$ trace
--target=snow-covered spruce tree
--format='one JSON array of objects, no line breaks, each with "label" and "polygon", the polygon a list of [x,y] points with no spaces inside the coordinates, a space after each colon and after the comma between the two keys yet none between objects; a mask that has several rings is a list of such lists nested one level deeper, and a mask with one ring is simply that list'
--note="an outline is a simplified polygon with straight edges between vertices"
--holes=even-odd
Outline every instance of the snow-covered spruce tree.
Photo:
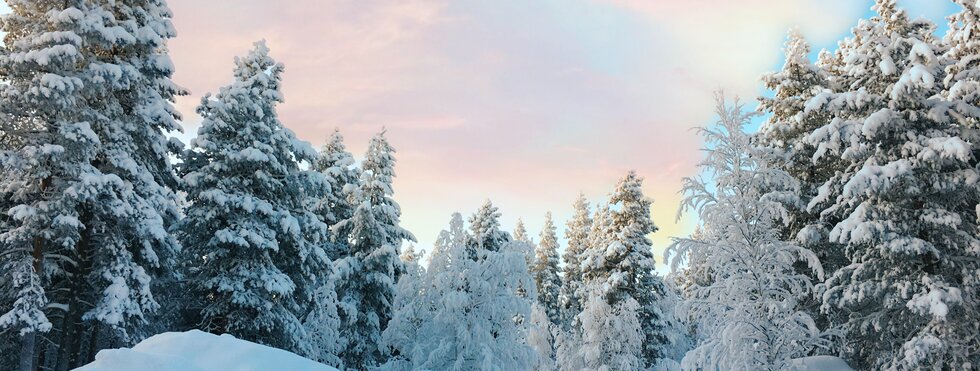
[{"label": "snow-covered spruce tree", "polygon": [[574,214],[566,225],[565,234],[567,241],[567,245],[562,257],[564,263],[559,296],[559,301],[561,313],[561,328],[566,329],[570,326],[574,316],[581,312],[581,299],[575,294],[582,286],[582,277],[579,264],[581,256],[588,246],[588,233],[592,226],[592,222],[588,200],[580,193],[574,204]]},{"label": "snow-covered spruce tree", "polygon": [[[313,165],[314,169],[322,173],[326,177],[329,188],[315,206],[315,211],[328,226],[333,226],[339,221],[349,219],[353,214],[354,208],[347,197],[357,185],[359,177],[359,170],[353,167],[355,162],[353,156],[348,152],[344,143],[344,138],[338,129],[335,129],[328,141],[322,148],[317,159]],[[327,252],[332,261],[348,255],[347,236],[332,236],[333,242]]]},{"label": "snow-covered spruce tree", "polygon": [[[0,369],[34,370],[34,353],[37,342],[37,332],[48,332],[52,326],[43,310],[48,301],[39,274],[41,260],[33,258],[31,249],[14,247],[0,238],[0,306],[5,312],[0,314],[0,329],[5,329],[0,334]],[[19,146],[17,139],[5,134],[4,140],[0,141],[0,170],[6,169],[6,161]],[[0,189],[0,210],[5,212],[13,206],[11,198],[13,190]],[[0,236],[5,235],[13,226],[11,216],[0,212]],[[13,127],[4,127],[4,133],[12,132]]]},{"label": "snow-covered spruce tree", "polygon": [[[404,351],[413,349],[416,341],[425,341],[417,338],[417,331],[422,322],[431,316],[432,312],[430,298],[431,289],[424,287],[426,275],[426,271],[419,263],[422,254],[415,252],[413,245],[409,245],[403,251],[400,257],[405,267],[405,271],[397,282],[396,293],[392,307],[392,316],[387,328],[382,333],[383,345],[392,351],[382,369],[391,370],[411,370],[411,364],[409,358],[410,354],[403,354]],[[440,255],[436,260],[443,259]]]},{"label": "snow-covered spruce tree", "polygon": [[680,316],[692,319],[700,336],[697,344],[682,360],[682,369],[723,369],[782,370],[790,367],[791,359],[808,355],[815,349],[829,347],[830,339],[818,329],[810,316],[799,309],[801,302],[813,292],[813,284],[808,275],[797,272],[793,265],[802,260],[821,278],[823,273],[815,253],[781,237],[782,222],[787,222],[785,204],[792,204],[798,188],[797,181],[784,171],[771,168],[766,161],[773,157],[769,151],[754,147],[744,129],[753,115],[744,111],[738,102],[729,107],[720,95],[715,112],[721,117],[715,126],[700,129],[706,143],[706,158],[699,164],[703,177],[684,179],[683,210],[695,210],[703,224],[697,238],[677,238],[669,249],[674,270],[688,260],[703,266],[691,267],[708,273],[709,278],[704,286],[695,281],[687,289],[688,298],[677,307]]},{"label": "snow-covered spruce tree", "polygon": [[513,240],[525,243],[533,246],[534,243],[529,236],[524,223],[522,219],[518,217],[513,233]]},{"label": "snow-covered spruce tree", "polygon": [[[799,198],[793,199],[793,203],[785,205],[787,214],[785,222],[780,224],[784,241],[793,239],[816,254],[827,272],[832,272],[848,263],[840,245],[829,240],[827,236],[835,220],[821,220],[819,210],[807,210],[806,205],[817,193],[820,186],[837,173],[845,169],[850,162],[840,158],[827,158],[815,163],[812,159],[818,148],[807,139],[811,133],[831,120],[833,112],[819,111],[805,111],[805,105],[811,98],[830,89],[834,75],[813,64],[809,58],[810,46],[796,30],[790,32],[785,49],[786,59],[781,71],[765,75],[762,79],[766,88],[775,94],[773,98],[760,98],[760,110],[768,116],[757,138],[760,144],[779,155],[771,159],[799,182]],[[821,301],[818,296],[812,296],[803,301],[804,311],[822,325],[830,325],[839,321],[833,315],[829,316],[820,311]],[[820,280],[806,264],[797,263],[797,270],[808,275],[815,281]]]},{"label": "snow-covered spruce tree", "polygon": [[469,218],[470,230],[469,240],[467,242],[467,246],[473,257],[479,259],[478,252],[482,250],[489,251],[499,251],[504,245],[509,244],[512,240],[510,235],[500,229],[500,225],[499,221],[500,213],[490,200],[486,200],[482,206]]},{"label": "snow-covered spruce tree", "polygon": [[384,370],[413,370],[413,359],[420,359],[420,353],[428,341],[419,330],[423,324],[431,320],[435,310],[437,300],[440,296],[443,288],[434,286],[432,278],[451,269],[449,253],[454,246],[464,246],[467,236],[462,216],[458,213],[453,213],[448,230],[441,231],[429,256],[428,268],[424,269],[411,260],[402,259],[406,266],[406,271],[398,281],[392,316],[388,326],[382,333],[383,345],[391,350],[390,358],[380,368]]},{"label": "snow-covered spruce tree", "polygon": [[540,303],[534,303],[532,307],[527,337],[527,345],[531,347],[536,355],[535,361],[531,369],[539,371],[551,371],[556,369],[556,365],[554,357],[553,335],[556,325],[549,319],[545,309]]},{"label": "snow-covered spruce tree", "polygon": [[[479,370],[531,370],[535,356],[534,350],[526,344],[528,329],[526,322],[513,321],[515,317],[529,318],[534,297],[533,283],[523,252],[513,246],[521,243],[507,242],[495,251],[479,248],[474,253],[467,241],[472,241],[463,228],[462,217],[454,213],[449,230],[442,232],[428,269],[423,276],[420,293],[412,296],[410,302],[397,311],[390,328],[385,332],[386,343],[394,348],[401,358],[385,365],[388,369]],[[484,225],[498,225],[496,208],[490,206],[493,212],[482,214],[494,218]],[[520,287],[531,287],[530,298],[521,297],[518,293]],[[494,227],[484,232],[495,234],[507,234]],[[415,320],[420,321],[416,327],[410,323]]]},{"label": "snow-covered spruce tree", "polygon": [[604,370],[602,371],[644,369],[643,348],[644,335],[639,316],[640,306],[636,300],[628,296],[614,303],[610,303],[606,298],[608,292],[606,283],[598,280],[590,280],[583,290],[589,294],[584,295],[583,311],[576,317],[582,328],[578,349],[576,349],[571,364],[573,370]]},{"label": "snow-covered spruce tree", "polygon": [[404,268],[398,252],[404,240],[415,241],[415,236],[400,226],[400,208],[393,198],[392,182],[394,177],[395,151],[385,137],[384,130],[371,139],[362,166],[362,173],[356,190],[352,190],[350,197],[356,207],[351,217],[340,222],[332,228],[339,236],[346,236],[350,248],[349,255],[335,262],[337,291],[340,302],[338,309],[341,321],[341,358],[347,368],[364,369],[383,363],[386,351],[381,344],[381,336],[391,317],[397,281]]},{"label": "snow-covered spruce tree", "polygon": [[863,369],[915,369],[926,366],[956,369],[978,362],[976,273],[980,267],[976,206],[980,198],[977,172],[969,144],[959,137],[961,131],[952,102],[942,97],[943,68],[936,54],[942,50],[933,34],[935,26],[926,21],[911,21],[893,0],[878,0],[874,10],[879,14],[854,28],[854,37],[841,66],[848,91],[821,93],[808,101],[806,111],[832,112],[834,120],[810,134],[809,141],[817,147],[814,162],[837,156],[850,162],[847,168],[827,181],[808,205],[826,220],[838,220],[829,234],[829,240],[844,245],[849,264],[833,273],[826,284],[823,310],[843,310],[848,316],[844,328],[847,333],[846,351],[851,364]]},{"label": "snow-covered spruce tree", "polygon": [[[0,367],[7,369],[34,370],[34,355],[38,332],[48,332],[52,326],[43,310],[48,303],[41,280],[38,274],[40,261],[36,261],[27,250],[15,254],[15,249],[0,242],[0,252],[6,254],[0,267],[3,273],[0,283],[0,289],[3,294],[0,303],[7,311],[0,316],[0,328],[8,329],[7,333],[0,335],[4,345],[1,349],[6,352],[0,358]],[[7,229],[0,226],[0,233],[4,233]]]},{"label": "snow-covered spruce tree", "polygon": [[665,287],[664,294],[659,306],[664,314],[664,336],[666,340],[665,345],[662,349],[662,357],[653,370],[674,370],[679,368],[679,362],[689,350],[694,347],[694,332],[689,318],[678,316],[676,309],[683,301],[682,293],[677,284],[676,277],[668,274],[664,281]]},{"label": "snow-covered spruce tree", "polygon": [[973,144],[974,164],[980,156],[980,109],[980,75],[980,27],[980,5],[971,0],[953,0],[962,7],[961,11],[950,17],[949,30],[944,39],[946,50],[942,59],[946,64],[945,69],[944,88],[942,95],[953,103],[952,109],[955,113],[951,114],[957,124],[961,126],[963,139]]},{"label": "snow-covered spruce tree", "polygon": [[334,367],[344,367],[338,355],[340,353],[339,334],[340,321],[337,309],[338,301],[333,278],[328,276],[323,276],[321,281],[316,285],[309,311],[303,319],[303,325],[305,332],[304,345],[306,357]]},{"label": "snow-covered spruce tree", "polygon": [[[566,329],[559,328],[555,333],[553,346],[555,350],[555,360],[557,369],[562,370],[581,370],[581,354],[579,351],[581,348],[581,329],[578,323],[574,323]],[[577,315],[571,321],[578,321]]]},{"label": "snow-covered spruce tree", "polygon": [[[524,252],[528,265],[532,271],[532,276],[536,260],[535,252],[536,246],[532,239],[528,235],[526,228],[522,219],[519,217],[515,226],[513,237],[511,242],[515,243],[514,247]],[[523,297],[527,297],[527,289],[520,286],[518,293]],[[523,318],[519,318],[518,320],[523,320]]]},{"label": "snow-covered spruce tree", "polygon": [[558,243],[555,226],[550,211],[545,215],[545,222],[540,235],[540,242],[535,249],[535,258],[530,270],[536,284],[538,303],[542,306],[551,322],[557,325],[560,321],[559,292],[561,285],[561,279],[559,275],[559,266]]},{"label": "snow-covered spruce tree", "polygon": [[[760,111],[769,115],[762,127],[758,139],[766,147],[776,149],[779,154],[784,157],[785,163],[781,164],[789,174],[794,176],[814,190],[802,189],[804,196],[815,194],[815,187],[808,184],[822,184],[822,177],[813,164],[812,157],[816,149],[805,140],[809,133],[823,125],[827,117],[802,114],[808,100],[828,88],[830,83],[826,72],[812,63],[809,58],[810,45],[796,30],[790,32],[785,49],[785,61],[781,71],[764,75],[762,80],[766,88],[773,92],[775,96],[760,98]],[[806,215],[806,210],[789,208],[791,223],[802,224],[796,230],[801,229],[812,217]],[[795,237],[791,230],[788,236]]]},{"label": "snow-covered spruce tree", "polygon": [[[277,119],[276,105],[284,100],[280,91],[283,65],[271,58],[264,42],[259,41],[247,56],[235,60],[234,81],[214,95],[204,96],[198,111],[204,120],[186,155],[183,183],[190,204],[178,232],[190,260],[189,286],[202,301],[199,328],[216,333],[229,333],[243,339],[306,354],[306,335],[301,321],[313,306],[314,300],[330,299],[330,292],[318,292],[318,287],[329,291],[330,262],[323,249],[329,234],[326,225],[308,209],[309,201],[323,186],[324,178],[318,172],[301,169],[299,161],[314,161],[317,152],[300,140]],[[328,302],[317,302],[312,315],[318,316],[330,311]]]},{"label": "snow-covered spruce tree", "polygon": [[[535,260],[534,245],[526,235],[526,230],[522,231],[525,235],[524,241],[514,239],[506,232],[500,229],[500,224],[499,220],[500,214],[497,207],[493,205],[488,198],[481,207],[469,218],[470,232],[467,236],[467,248],[472,258],[478,260],[482,259],[482,251],[495,252],[508,245],[510,249],[523,255],[528,266],[532,266]],[[536,289],[522,286],[518,286],[517,293],[520,297],[530,300],[536,300],[530,292]],[[521,322],[526,320],[527,316],[516,316],[515,321]],[[523,221],[520,225],[523,229]]]},{"label": "snow-covered spruce tree", "polygon": [[[600,216],[596,217],[594,243],[585,253],[581,263],[583,278],[587,285],[602,289],[599,293],[614,309],[623,301],[634,300],[638,306],[638,316],[644,338],[641,357],[644,367],[653,367],[662,356],[668,346],[664,332],[666,321],[662,300],[665,288],[664,283],[655,272],[653,253],[651,243],[647,235],[657,230],[650,216],[651,201],[642,194],[642,180],[634,171],[630,171],[617,185],[609,200],[610,204],[607,220],[599,220]],[[583,334],[584,339],[590,334]]]},{"label": "snow-covered spruce tree", "polygon": [[573,314],[565,328],[558,332],[555,340],[556,354],[556,360],[560,370],[578,370],[583,368],[580,350],[584,335],[580,316],[584,309],[584,305],[596,291],[598,286],[590,283],[593,278],[601,276],[601,272],[592,272],[595,266],[591,265],[591,257],[601,255],[597,250],[607,245],[610,240],[609,233],[612,221],[608,204],[598,204],[590,228],[584,238],[585,244],[582,253],[578,255],[579,264],[578,264],[581,281],[574,294],[582,308]]},{"label": "snow-covered spruce tree", "polygon": [[[166,231],[179,215],[171,188],[177,182],[167,156],[178,146],[165,138],[164,131],[180,130],[171,99],[182,91],[169,80],[173,69],[166,52],[166,41],[175,34],[169,19],[171,14],[163,1],[95,2],[9,1],[12,12],[3,17],[4,46],[0,60],[4,84],[0,93],[0,111],[4,115],[3,141],[18,143],[5,162],[0,188],[10,197],[2,212],[11,218],[0,239],[10,252],[3,259],[31,260],[32,275],[18,275],[36,288],[25,291],[23,303],[43,304],[43,310],[54,329],[31,351],[36,332],[44,322],[37,316],[30,326],[21,320],[6,323],[24,331],[25,354],[37,353],[47,367],[67,369],[87,361],[107,342],[127,343],[144,335],[141,330],[159,306],[150,290],[157,277],[168,271],[180,246]],[[4,264],[8,268],[26,274],[26,264]]]},{"label": "snow-covered spruce tree", "polygon": [[446,268],[449,263],[447,251],[453,246],[460,245],[465,245],[469,239],[469,236],[462,215],[457,212],[452,214],[448,230],[441,231],[437,238],[432,251],[429,257],[429,263],[427,267],[427,272],[434,272]]}]

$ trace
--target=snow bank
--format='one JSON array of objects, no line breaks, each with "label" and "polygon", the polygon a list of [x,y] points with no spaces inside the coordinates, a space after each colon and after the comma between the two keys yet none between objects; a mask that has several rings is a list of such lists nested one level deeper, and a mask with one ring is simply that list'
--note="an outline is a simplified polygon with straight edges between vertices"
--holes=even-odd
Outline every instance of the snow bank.
[{"label": "snow bank", "polygon": [[803,371],[854,371],[845,361],[840,358],[832,356],[812,356],[802,358],[794,359],[792,363],[795,369]]},{"label": "snow bank", "polygon": [[141,342],[132,348],[102,350],[95,356],[95,361],[75,371],[244,371],[286,370],[295,371],[337,371],[335,369],[286,351],[265,346],[239,339],[227,334],[220,336],[195,330],[181,333],[172,332],[156,335]]}]

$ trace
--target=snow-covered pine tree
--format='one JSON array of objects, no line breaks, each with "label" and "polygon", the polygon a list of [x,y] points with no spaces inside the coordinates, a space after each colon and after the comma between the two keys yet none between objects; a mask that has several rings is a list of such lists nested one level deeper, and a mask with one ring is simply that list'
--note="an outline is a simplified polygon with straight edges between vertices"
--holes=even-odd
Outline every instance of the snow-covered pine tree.
[{"label": "snow-covered pine tree", "polygon": [[[630,171],[617,185],[609,200],[611,206],[605,215],[597,214],[594,228],[593,243],[584,255],[581,263],[583,279],[589,285],[604,290],[600,293],[613,309],[621,302],[632,300],[638,305],[638,316],[644,338],[641,359],[644,367],[653,367],[663,355],[667,346],[664,331],[667,320],[661,306],[665,288],[664,283],[656,274],[651,243],[647,235],[657,230],[650,216],[651,201],[642,194],[642,179],[634,171]],[[589,334],[583,334],[583,338],[588,338]]]},{"label": "snow-covered pine tree", "polygon": [[283,65],[271,58],[265,42],[259,41],[247,56],[235,59],[234,80],[215,95],[203,97],[198,112],[204,120],[186,155],[183,182],[190,205],[178,231],[190,259],[189,286],[203,300],[199,326],[206,331],[232,334],[240,338],[304,354],[311,353],[306,347],[306,335],[301,320],[314,308],[314,317],[330,311],[332,303],[313,300],[331,299],[329,283],[330,263],[323,249],[328,237],[327,226],[308,209],[309,199],[325,186],[323,177],[315,171],[301,169],[299,161],[314,161],[317,153],[309,144],[299,141],[277,118],[276,105],[284,100],[280,91]]},{"label": "snow-covered pine tree", "polygon": [[581,312],[581,299],[575,294],[582,286],[582,276],[579,264],[581,256],[588,246],[588,235],[592,225],[589,202],[581,192],[573,205],[574,213],[566,225],[565,234],[567,241],[567,245],[562,257],[564,263],[559,300],[561,315],[561,328],[566,329],[570,326],[574,316]]},{"label": "snow-covered pine tree", "polygon": [[[0,271],[4,272],[0,282],[0,289],[3,294],[0,304],[7,311],[0,316],[0,328],[6,329],[8,333],[0,336],[4,343],[2,350],[6,352],[0,359],[0,367],[27,371],[34,369],[34,354],[37,343],[38,332],[44,333],[50,331],[52,325],[43,311],[48,302],[39,274],[39,262],[27,250],[17,253],[17,249],[0,242],[0,252],[5,254]],[[0,233],[7,231],[6,223],[0,222]]]},{"label": "snow-covered pine tree", "polygon": [[785,61],[781,71],[764,75],[762,79],[765,87],[774,93],[773,97],[760,97],[760,111],[769,115],[760,132],[759,139],[765,146],[780,150],[786,161],[784,165],[790,174],[798,174],[805,182],[817,175],[813,173],[812,153],[816,150],[805,139],[810,132],[822,125],[824,117],[802,116],[807,100],[828,88],[830,83],[826,72],[812,63],[809,58],[810,46],[802,35],[795,30],[789,33],[785,48]]},{"label": "snow-covered pine tree", "polygon": [[[28,252],[36,275],[25,280],[45,290],[45,299],[35,290],[22,291],[35,297],[24,302],[44,303],[45,316],[56,319],[38,351],[44,367],[71,368],[91,359],[108,342],[129,342],[142,336],[141,329],[159,306],[150,290],[156,278],[169,270],[179,246],[167,231],[178,215],[173,190],[176,179],[167,157],[180,145],[167,140],[164,131],[180,130],[171,100],[182,91],[170,81],[173,68],[166,54],[166,41],[175,35],[166,3],[161,0],[101,3],[97,2],[7,1],[13,11],[3,17],[4,45],[0,62],[4,83],[0,97],[0,111],[4,116],[3,141],[18,143],[5,162],[2,187],[10,198],[2,213],[10,216],[8,229],[3,231],[4,246],[19,253],[5,254],[5,259],[25,259],[23,252]],[[26,265],[3,265],[24,273]],[[16,320],[19,329],[36,328],[40,322],[26,327]]]},{"label": "snow-covered pine tree", "polygon": [[[0,314],[0,329],[4,329],[0,334],[0,369],[34,370],[34,353],[37,342],[38,332],[48,332],[52,326],[43,310],[48,302],[39,273],[41,260],[34,258],[30,249],[18,248],[0,239],[0,308],[4,308],[5,312]],[[9,122],[0,125],[5,125],[0,143],[0,171],[6,168],[6,161],[12,157],[14,151],[20,148],[19,139],[6,133],[14,133],[17,129]],[[0,189],[0,211],[7,212],[13,205],[11,197],[14,190]],[[5,235],[13,226],[11,216],[0,212],[0,236]]]},{"label": "snow-covered pine tree", "polygon": [[582,328],[581,337],[578,342],[580,348],[576,349],[571,364],[573,370],[632,370],[645,369],[643,354],[643,342],[645,338],[640,320],[640,306],[634,298],[627,296],[612,304],[606,298],[608,293],[605,282],[596,279],[586,282],[583,311],[576,317]]},{"label": "snow-covered pine tree", "polygon": [[578,314],[571,319],[571,324],[565,329],[560,328],[555,332],[554,343],[556,368],[560,370],[580,370],[582,361],[580,352],[581,346],[581,326],[577,323],[578,319]]},{"label": "snow-covered pine tree", "polygon": [[680,367],[679,362],[694,345],[694,334],[688,317],[677,316],[676,309],[683,301],[682,292],[677,286],[677,276],[670,275],[664,280],[665,288],[665,293],[659,304],[660,309],[664,316],[664,336],[666,340],[665,345],[662,349],[662,357],[654,367],[655,370],[674,370]]},{"label": "snow-covered pine tree", "polygon": [[708,273],[706,282],[692,282],[686,289],[688,297],[678,306],[679,315],[692,320],[700,336],[696,345],[682,360],[682,368],[688,370],[721,369],[781,370],[790,367],[790,360],[830,346],[829,336],[820,332],[809,315],[800,310],[800,303],[813,293],[813,284],[808,275],[797,272],[794,263],[803,262],[822,279],[823,273],[816,254],[780,236],[783,223],[787,221],[785,204],[794,204],[799,184],[787,172],[770,167],[768,161],[774,158],[771,151],[754,147],[744,129],[754,114],[744,112],[738,101],[730,107],[719,94],[716,110],[720,121],[714,126],[700,130],[706,142],[706,158],[698,165],[702,170],[702,177],[684,179],[683,209],[697,212],[703,225],[696,238],[677,238],[668,251],[673,257],[673,270],[687,262],[699,264],[688,268]]},{"label": "snow-covered pine tree", "polygon": [[[483,249],[473,252],[469,243],[474,240],[463,229],[462,217],[458,213],[453,216],[449,230],[441,233],[429,267],[424,273],[419,294],[413,288],[399,293],[409,295],[410,302],[397,311],[390,328],[385,331],[386,344],[391,345],[402,358],[385,365],[385,368],[394,370],[443,369],[486,370],[504,369],[522,370],[531,369],[535,357],[533,349],[526,344],[528,326],[527,322],[514,321],[515,317],[529,318],[531,314],[531,303],[534,299],[534,289],[529,290],[530,299],[517,294],[520,287],[534,287],[523,252],[512,243],[508,242],[495,251]],[[485,225],[498,225],[496,208],[481,208],[492,212],[481,214],[490,218]],[[507,234],[496,228],[483,231],[490,234]]]},{"label": "snow-covered pine tree", "polygon": [[961,11],[950,17],[949,29],[944,39],[946,50],[942,59],[946,64],[945,69],[944,88],[942,95],[953,103],[953,118],[961,127],[963,139],[973,144],[974,164],[980,156],[980,108],[980,73],[980,15],[980,4],[970,0],[953,0],[961,7]]},{"label": "snow-covered pine tree", "polygon": [[610,242],[610,230],[612,223],[610,211],[607,204],[601,203],[597,205],[593,220],[587,233],[584,237],[585,243],[583,251],[577,257],[580,278],[581,282],[573,293],[583,308],[573,313],[566,328],[560,330],[555,340],[557,363],[560,369],[568,369],[575,370],[583,368],[580,350],[584,336],[580,316],[585,308],[584,303],[595,293],[598,286],[590,283],[594,278],[603,276],[603,272],[598,271],[598,267],[592,264],[592,259],[598,259],[601,254],[600,250]]},{"label": "snow-covered pine tree", "polygon": [[527,231],[524,223],[522,219],[518,217],[513,233],[513,240],[516,241],[525,243],[529,245],[534,246],[534,242],[530,238]]},{"label": "snow-covered pine tree", "polygon": [[475,258],[479,259],[478,251],[498,251],[505,245],[512,241],[511,236],[500,229],[500,225],[499,220],[500,214],[497,207],[493,205],[490,200],[486,200],[482,206],[469,218],[470,230],[469,241],[467,242],[468,248]]},{"label": "snow-covered pine tree", "polygon": [[337,291],[340,302],[338,309],[341,321],[341,358],[347,368],[364,369],[383,363],[386,352],[381,343],[382,332],[387,326],[392,314],[392,305],[396,291],[396,285],[400,275],[405,269],[399,257],[399,250],[404,240],[415,241],[415,236],[400,226],[400,206],[394,201],[392,184],[395,164],[394,149],[387,141],[384,130],[371,139],[362,166],[361,177],[356,190],[351,193],[350,198],[356,207],[351,217],[340,222],[332,228],[338,235],[345,236],[350,247],[349,255],[335,262]]},{"label": "snow-covered pine tree", "polygon": [[976,206],[979,199],[978,175],[970,145],[959,136],[961,132],[951,101],[942,98],[943,69],[937,54],[943,50],[933,34],[936,26],[925,20],[912,21],[894,0],[878,0],[875,6],[876,16],[859,23],[841,67],[842,92],[824,92],[808,101],[805,111],[823,111],[833,114],[830,123],[814,131],[808,139],[817,147],[814,162],[837,156],[850,162],[848,168],[828,180],[808,206],[820,211],[823,220],[839,220],[828,235],[831,241],[845,245],[849,263],[827,279],[823,309],[848,312],[846,349],[851,364],[863,369],[915,369],[923,367],[962,368],[977,361],[978,341],[976,274],[979,268]]},{"label": "snow-covered pine tree", "polygon": [[[526,228],[522,219],[518,218],[517,222],[514,229],[514,233],[511,242],[515,244],[514,247],[524,252],[527,263],[531,269],[533,276],[533,271],[536,260],[535,252],[536,246],[532,239],[528,235]],[[518,294],[523,297],[527,297],[527,289],[521,286],[518,290]],[[523,320],[523,318],[519,318],[518,320]]]},{"label": "snow-covered pine tree", "polygon": [[[599,275],[604,272],[597,271],[591,261],[585,261],[602,254],[598,251],[604,252],[604,248],[610,243],[611,239],[612,217],[610,208],[607,203],[601,203],[597,205],[592,225],[588,234],[588,245],[579,258],[579,265],[584,282]],[[580,297],[584,298],[586,293],[584,291]]]},{"label": "snow-covered pine tree", "polygon": [[[422,254],[415,252],[413,244],[403,250],[400,258],[405,265],[405,271],[398,281],[392,309],[392,316],[387,328],[382,333],[383,345],[392,351],[382,368],[388,370],[411,370],[410,360],[411,352],[417,341],[422,341],[426,339],[418,339],[418,330],[423,321],[432,316],[431,288],[425,287],[426,270],[419,263]],[[445,259],[440,249],[439,256],[435,260]]]},{"label": "snow-covered pine tree", "polygon": [[433,250],[429,257],[429,263],[427,267],[427,271],[437,271],[444,268],[449,264],[448,255],[448,250],[453,246],[466,244],[469,238],[462,215],[457,212],[452,214],[448,230],[444,230],[440,232],[434,245]]},{"label": "snow-covered pine tree", "polygon": [[303,325],[305,332],[304,345],[306,357],[337,368],[343,367],[343,363],[338,356],[340,352],[339,336],[340,321],[337,309],[338,301],[333,277],[327,276],[321,276],[321,281],[317,283],[309,311],[303,319]]},{"label": "snow-covered pine tree", "polygon": [[561,279],[559,275],[559,259],[558,250],[559,246],[556,233],[556,228],[553,221],[552,215],[549,211],[545,217],[544,225],[540,235],[540,243],[536,246],[534,263],[531,267],[531,273],[534,279],[538,295],[538,302],[546,312],[549,321],[557,325],[560,320],[559,293],[561,285]]},{"label": "snow-covered pine tree", "polygon": [[[348,152],[344,143],[344,138],[337,127],[331,135],[327,143],[323,145],[317,159],[313,165],[314,169],[322,173],[326,177],[329,188],[315,206],[317,213],[328,226],[333,226],[339,221],[349,219],[353,214],[354,207],[350,204],[349,195],[357,187],[359,176],[359,170],[353,167],[355,162],[353,156]],[[328,255],[333,261],[348,255],[347,237],[334,235],[331,248],[327,249]]]},{"label": "snow-covered pine tree", "polygon": [[534,303],[532,306],[527,338],[527,345],[531,347],[536,355],[536,359],[531,369],[537,371],[551,371],[556,369],[556,365],[554,357],[554,352],[553,335],[556,325],[549,319],[545,309],[540,303]]},{"label": "snow-covered pine tree", "polygon": [[[848,263],[841,246],[828,240],[827,236],[832,225],[820,220],[819,212],[806,209],[807,202],[816,195],[819,187],[835,174],[847,167],[848,160],[829,158],[815,163],[812,158],[818,149],[807,139],[811,133],[831,120],[833,112],[817,111],[806,111],[806,104],[811,98],[830,89],[832,76],[809,60],[810,46],[796,30],[790,32],[785,49],[785,61],[781,71],[765,75],[762,79],[766,88],[775,93],[773,98],[760,97],[760,111],[769,115],[757,137],[762,146],[776,152],[779,156],[771,161],[780,161],[780,166],[799,182],[800,194],[799,201],[786,206],[788,219],[782,228],[784,239],[795,239],[817,255],[826,270],[832,272]],[[807,313],[816,317],[821,315],[819,300],[810,300],[804,303]],[[800,265],[799,270],[816,278],[808,267]]]},{"label": "snow-covered pine tree", "polygon": [[397,292],[394,301],[392,317],[387,328],[383,331],[382,338],[385,347],[391,348],[391,356],[380,369],[386,370],[414,370],[413,362],[422,362],[424,349],[428,349],[429,339],[420,330],[423,324],[432,321],[438,301],[449,288],[435,285],[434,278],[452,269],[450,253],[455,247],[464,246],[467,236],[462,215],[457,212],[452,215],[449,228],[440,232],[429,256],[428,268],[424,269],[410,261],[406,263],[406,271],[398,281]]}]

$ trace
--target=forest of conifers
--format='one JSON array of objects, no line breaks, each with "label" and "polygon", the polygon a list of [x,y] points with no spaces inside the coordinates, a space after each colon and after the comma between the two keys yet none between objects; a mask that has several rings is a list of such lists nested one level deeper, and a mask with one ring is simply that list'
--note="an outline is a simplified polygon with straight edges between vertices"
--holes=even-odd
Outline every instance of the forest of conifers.
[{"label": "forest of conifers", "polygon": [[[169,135],[180,130],[182,117],[173,100],[187,93],[175,83],[166,42],[177,35],[165,0],[94,1],[8,0],[12,12],[2,17],[0,63],[0,370],[69,370],[90,363],[101,349],[127,347],[157,333],[198,329],[276,347],[340,369],[427,370],[783,370],[807,356],[834,355],[861,370],[968,370],[980,367],[980,9],[974,0],[954,0],[960,7],[941,36],[932,22],[912,18],[892,0],[876,0],[873,17],[860,21],[836,49],[814,54],[802,34],[791,32],[782,69],[761,78],[770,94],[760,98],[757,110],[719,93],[715,121],[701,127],[705,152],[698,175],[684,179],[682,211],[698,217],[696,232],[675,238],[664,257],[655,256],[649,235],[657,232],[641,174],[627,172],[603,200],[577,199],[567,225],[557,227],[549,213],[541,232],[532,237],[521,222],[514,231],[502,231],[499,210],[489,201],[470,215],[447,215],[447,227],[424,256],[413,249],[414,235],[400,225],[401,210],[394,197],[395,151],[383,129],[370,140],[366,153],[355,161],[338,129],[319,150],[298,139],[277,114],[284,67],[261,41],[236,61],[227,85],[202,99],[196,112],[204,119],[193,140],[185,144]],[[669,275],[656,274],[655,262],[672,266]],[[761,115],[762,129],[748,131],[753,119]]]}]

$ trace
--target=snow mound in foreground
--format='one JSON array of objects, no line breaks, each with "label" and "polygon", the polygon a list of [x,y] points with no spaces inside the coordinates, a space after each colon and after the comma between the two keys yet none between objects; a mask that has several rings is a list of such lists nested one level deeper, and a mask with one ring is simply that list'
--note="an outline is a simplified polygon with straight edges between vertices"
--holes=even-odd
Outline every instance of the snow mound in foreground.
[{"label": "snow mound in foreground", "polygon": [[337,371],[335,369],[286,351],[261,345],[236,338],[226,334],[220,336],[196,330],[185,332],[171,332],[155,335],[130,348],[101,350],[95,357],[95,361],[75,371],[243,371],[289,370],[294,371]]},{"label": "snow mound in foreground", "polygon": [[793,360],[793,366],[799,370],[812,371],[853,371],[853,369],[847,365],[845,361],[840,358],[832,356],[813,356],[809,357],[799,358]]}]

